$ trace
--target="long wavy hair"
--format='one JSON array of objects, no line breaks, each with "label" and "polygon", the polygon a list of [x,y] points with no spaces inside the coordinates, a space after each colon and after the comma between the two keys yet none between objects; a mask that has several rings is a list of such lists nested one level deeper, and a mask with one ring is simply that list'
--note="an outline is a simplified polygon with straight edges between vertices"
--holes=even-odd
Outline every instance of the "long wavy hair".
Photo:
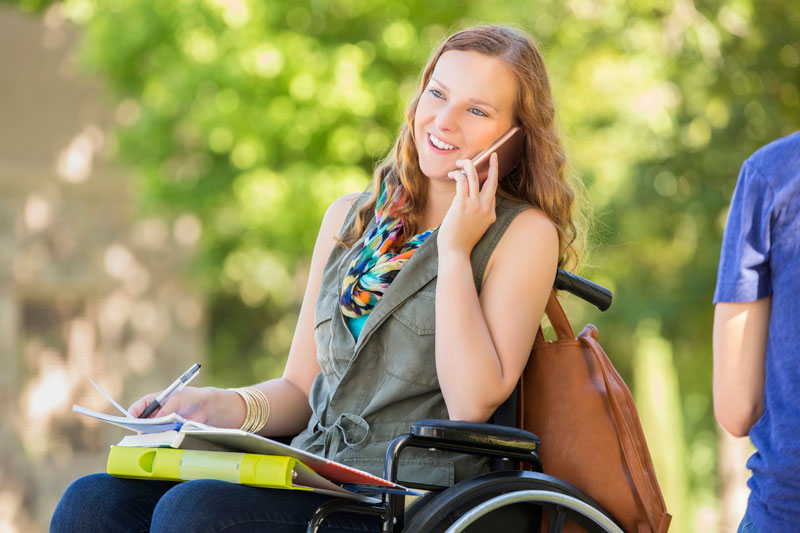
[{"label": "long wavy hair", "polygon": [[556,226],[559,238],[559,267],[578,261],[573,244],[577,234],[573,216],[574,193],[566,173],[566,159],[554,120],[555,113],[550,86],[543,58],[532,38],[520,30],[494,25],[469,28],[451,35],[435,50],[421,74],[418,90],[406,110],[404,124],[392,149],[374,171],[371,197],[358,211],[355,222],[338,242],[349,248],[359,240],[372,217],[382,182],[391,170],[406,191],[406,201],[399,211],[403,221],[403,236],[394,245],[398,246],[416,234],[427,202],[428,179],[420,169],[414,135],[414,122],[417,105],[442,54],[450,50],[473,51],[503,60],[516,75],[518,89],[514,109],[514,123],[522,128],[525,134],[523,159],[518,169],[498,182],[498,195],[508,198],[529,203],[543,211]]}]

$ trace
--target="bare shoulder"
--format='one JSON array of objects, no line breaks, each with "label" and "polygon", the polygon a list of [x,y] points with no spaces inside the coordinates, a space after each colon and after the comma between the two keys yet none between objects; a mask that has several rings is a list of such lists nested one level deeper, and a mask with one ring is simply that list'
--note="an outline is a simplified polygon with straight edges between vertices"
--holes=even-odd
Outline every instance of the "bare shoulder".
[{"label": "bare shoulder", "polygon": [[355,192],[343,195],[330,204],[326,212],[326,217],[339,218],[343,220],[356,201],[362,193]]},{"label": "bare shoulder", "polygon": [[508,272],[509,267],[534,264],[549,270],[551,266],[554,272],[558,261],[559,241],[557,228],[551,219],[540,209],[531,207],[519,213],[512,221],[500,240],[490,258],[484,277],[484,282],[493,270]]},{"label": "bare shoulder", "polygon": [[550,252],[558,256],[558,233],[555,224],[544,212],[536,208],[529,208],[518,214],[512,221],[498,244],[496,251],[503,257],[517,257],[530,254],[539,255]]},{"label": "bare shoulder", "polygon": [[356,201],[362,193],[355,192],[346,194],[332,202],[326,211],[322,223],[321,233],[324,232],[332,236],[338,234],[341,229],[348,214]]},{"label": "bare shoulder", "polygon": [[518,214],[511,222],[506,232],[501,240],[516,241],[523,239],[528,240],[534,238],[543,240],[552,244],[554,241],[557,246],[558,235],[556,227],[552,220],[540,209],[531,207]]},{"label": "bare shoulder", "polygon": [[329,207],[329,209],[335,208],[342,209],[349,209],[354,203],[363,193],[357,192],[352,192],[344,195],[340,197],[332,203]]}]

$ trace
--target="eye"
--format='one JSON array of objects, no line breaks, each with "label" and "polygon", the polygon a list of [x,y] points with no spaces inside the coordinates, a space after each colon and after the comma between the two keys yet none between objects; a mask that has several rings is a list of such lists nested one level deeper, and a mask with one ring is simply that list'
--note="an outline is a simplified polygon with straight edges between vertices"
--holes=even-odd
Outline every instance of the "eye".
[{"label": "eye", "polygon": [[477,116],[481,116],[485,117],[489,116],[486,113],[481,110],[477,108],[470,108],[468,111],[473,114]]},{"label": "eye", "polygon": [[432,88],[428,90],[430,94],[437,98],[443,98],[443,95],[438,89]]}]

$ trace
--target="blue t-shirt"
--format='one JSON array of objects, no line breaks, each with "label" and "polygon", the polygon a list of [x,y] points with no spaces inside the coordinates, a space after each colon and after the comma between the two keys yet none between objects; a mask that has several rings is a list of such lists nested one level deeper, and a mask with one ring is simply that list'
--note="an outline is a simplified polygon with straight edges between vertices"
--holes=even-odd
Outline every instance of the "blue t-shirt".
[{"label": "blue t-shirt", "polygon": [[751,490],[748,511],[757,529],[763,532],[800,532],[800,131],[766,145],[751,156],[742,167],[731,204],[723,240],[714,302],[750,302],[772,295],[766,357],[766,372],[762,415],[750,431],[750,438],[757,451],[748,459],[747,466],[753,473],[748,483]]}]

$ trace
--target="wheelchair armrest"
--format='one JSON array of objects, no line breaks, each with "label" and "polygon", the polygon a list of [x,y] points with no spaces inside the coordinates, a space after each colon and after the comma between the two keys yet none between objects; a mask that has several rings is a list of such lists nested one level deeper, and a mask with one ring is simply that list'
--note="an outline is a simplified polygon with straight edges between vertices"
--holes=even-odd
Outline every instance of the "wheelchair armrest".
[{"label": "wheelchair armrest", "polygon": [[491,424],[448,420],[426,419],[414,423],[411,427],[411,434],[415,437],[435,440],[442,443],[464,446],[474,446],[482,448],[491,448],[499,450],[511,450],[524,453],[538,453],[540,446],[540,439],[534,434],[521,429]]}]

